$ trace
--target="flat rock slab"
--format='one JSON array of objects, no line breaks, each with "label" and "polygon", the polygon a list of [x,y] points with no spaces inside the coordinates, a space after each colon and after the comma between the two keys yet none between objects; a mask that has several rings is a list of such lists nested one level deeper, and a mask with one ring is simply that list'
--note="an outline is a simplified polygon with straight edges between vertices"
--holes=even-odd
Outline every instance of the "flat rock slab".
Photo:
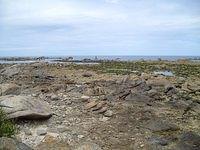
[{"label": "flat rock slab", "polygon": [[174,124],[170,123],[167,121],[165,121],[159,118],[158,119],[156,118],[151,120],[150,120],[148,124],[147,123],[146,128],[150,129],[152,132],[162,132],[175,131],[179,130],[179,127]]},{"label": "flat rock slab", "polygon": [[19,73],[21,70],[20,65],[12,65],[14,66],[7,67],[1,70],[0,71],[1,74],[3,75],[10,76],[8,77],[13,76],[19,74]]},{"label": "flat rock slab", "polygon": [[177,145],[176,149],[179,150],[199,150],[200,148],[200,137],[197,133],[191,132],[187,132],[182,134],[181,134],[179,143]]},{"label": "flat rock slab", "polygon": [[48,103],[35,98],[30,96],[22,96],[6,95],[8,96],[4,96],[0,97],[0,105],[6,113],[10,119],[15,118],[31,119],[45,119],[50,118],[52,114],[50,110],[50,107]]},{"label": "flat rock slab", "polygon": [[29,147],[23,143],[19,142],[16,140],[15,139],[2,137],[1,139],[0,137],[0,150],[31,150],[33,149]]},{"label": "flat rock slab", "polygon": [[20,89],[18,85],[11,83],[8,83],[4,84],[0,84],[0,95],[16,95],[20,94]]}]

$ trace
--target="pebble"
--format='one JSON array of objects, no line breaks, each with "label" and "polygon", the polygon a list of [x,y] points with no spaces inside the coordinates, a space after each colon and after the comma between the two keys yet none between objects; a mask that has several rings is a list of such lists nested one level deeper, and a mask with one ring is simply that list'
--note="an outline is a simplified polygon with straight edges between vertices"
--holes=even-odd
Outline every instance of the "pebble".
[{"label": "pebble", "polygon": [[90,109],[94,107],[98,104],[96,101],[92,101],[90,102],[87,104],[86,104],[85,108],[88,109]]},{"label": "pebble", "polygon": [[105,106],[106,107],[102,107],[99,111],[98,109],[97,113],[101,114],[106,112],[108,108]]},{"label": "pebble", "polygon": [[113,116],[113,112],[111,110],[107,110],[104,114],[105,117],[112,117]]},{"label": "pebble", "polygon": [[40,136],[48,134],[47,133],[47,128],[38,128],[37,131],[37,135],[41,135]]},{"label": "pebble", "polygon": [[99,102],[92,110],[95,111],[99,110],[100,109],[105,105],[106,105],[106,102],[104,101]]},{"label": "pebble", "polygon": [[24,132],[26,135],[32,135],[32,133],[29,129],[25,129]]},{"label": "pebble", "polygon": [[81,139],[85,137],[84,135],[78,135],[78,138]]},{"label": "pebble", "polygon": [[82,97],[81,95],[81,99],[83,102],[87,102],[90,98],[91,97],[83,95]]},{"label": "pebble", "polygon": [[109,120],[111,118],[107,117],[103,117],[99,119],[101,122],[105,122]]}]

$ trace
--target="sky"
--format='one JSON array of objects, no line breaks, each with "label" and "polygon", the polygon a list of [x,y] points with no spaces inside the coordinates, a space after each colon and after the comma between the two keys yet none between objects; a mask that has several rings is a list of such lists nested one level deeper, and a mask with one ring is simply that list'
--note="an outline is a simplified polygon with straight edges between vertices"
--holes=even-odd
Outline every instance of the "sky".
[{"label": "sky", "polygon": [[44,55],[48,56],[55,55],[61,56],[68,55],[169,55],[181,55],[200,56],[200,0],[0,0],[0,56],[39,56]]}]

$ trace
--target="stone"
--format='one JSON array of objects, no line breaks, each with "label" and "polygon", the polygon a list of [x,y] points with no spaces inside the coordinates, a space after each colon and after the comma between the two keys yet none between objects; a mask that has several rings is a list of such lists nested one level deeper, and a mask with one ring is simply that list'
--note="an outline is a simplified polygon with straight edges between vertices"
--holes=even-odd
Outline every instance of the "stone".
[{"label": "stone", "polygon": [[155,119],[150,120],[148,124],[147,123],[146,128],[150,129],[152,132],[161,132],[176,131],[180,129],[176,126],[176,125],[163,120],[164,119],[159,118],[155,118]]},{"label": "stone", "polygon": [[12,76],[19,74],[19,73],[21,69],[20,70],[20,65],[12,65],[14,66],[10,66],[5,68],[0,71],[1,74],[4,75],[11,77]]},{"label": "stone", "polygon": [[102,150],[101,147],[94,143],[89,142],[85,142],[87,143],[84,143],[80,145],[76,148],[74,149],[77,150]]},{"label": "stone", "polygon": [[60,99],[59,98],[57,95],[53,94],[51,95],[51,99],[55,101]]},{"label": "stone", "polygon": [[32,133],[30,129],[24,129],[24,133],[29,136],[30,135],[32,135]]},{"label": "stone", "polygon": [[86,109],[90,109],[94,107],[98,104],[96,101],[92,101],[87,104],[85,106]]},{"label": "stone", "polygon": [[92,110],[92,111],[96,111],[100,109],[107,104],[105,101],[100,101]]},{"label": "stone", "polygon": [[18,85],[11,83],[8,83],[4,84],[0,84],[0,94],[1,96],[10,95],[16,95],[20,94],[20,90]]},{"label": "stone", "polygon": [[83,102],[87,102],[90,98],[91,97],[83,95],[82,97],[81,95],[81,99]]},{"label": "stone", "polygon": [[105,117],[112,117],[113,115],[113,111],[109,110],[107,110],[104,114]]},{"label": "stone", "polygon": [[84,77],[92,77],[92,74],[88,72],[84,73],[81,75]]},{"label": "stone", "polygon": [[199,85],[191,83],[187,83],[187,88],[193,92],[195,92],[200,91],[200,83]]},{"label": "stone", "polygon": [[62,133],[68,131],[66,130],[70,130],[68,128],[62,125],[60,125],[56,127],[58,131],[58,132]]},{"label": "stone", "polygon": [[110,118],[108,117],[103,117],[99,119],[99,121],[104,122],[108,121]]},{"label": "stone", "polygon": [[180,139],[177,145],[176,144],[176,149],[179,150],[199,150],[200,148],[200,137],[197,133],[191,132],[184,132],[186,133],[182,133],[180,136]]},{"label": "stone", "polygon": [[32,119],[30,120],[37,119],[46,119],[51,117],[52,115],[49,104],[47,102],[39,100],[34,97],[29,96],[25,96],[7,95],[8,96],[4,96],[0,97],[0,104],[2,107],[2,108],[8,116],[8,118],[15,118]]},{"label": "stone", "polygon": [[101,114],[105,113],[108,109],[109,108],[105,106],[103,107],[97,111],[97,113]]},{"label": "stone", "polygon": [[0,139],[0,150],[32,150],[32,148],[31,148],[25,144],[14,139],[10,138],[3,137],[1,138]]},{"label": "stone", "polygon": [[47,128],[43,128],[41,127],[37,129],[37,135],[42,136],[47,134]]},{"label": "stone", "polygon": [[147,82],[148,85],[155,86],[164,86],[169,85],[169,81],[167,79],[159,77],[158,77],[154,79],[149,79]]},{"label": "stone", "polygon": [[149,140],[150,143],[153,144],[164,146],[168,145],[168,140],[163,138],[157,137],[151,137]]},{"label": "stone", "polygon": [[43,141],[35,147],[35,150],[71,150],[71,148],[67,142],[63,141],[58,139],[58,137],[55,137],[50,135],[46,135]]},{"label": "stone", "polygon": [[165,85],[164,89],[166,90],[164,92],[169,95],[176,94],[176,92],[177,92],[175,87],[174,86],[169,84],[170,85]]}]

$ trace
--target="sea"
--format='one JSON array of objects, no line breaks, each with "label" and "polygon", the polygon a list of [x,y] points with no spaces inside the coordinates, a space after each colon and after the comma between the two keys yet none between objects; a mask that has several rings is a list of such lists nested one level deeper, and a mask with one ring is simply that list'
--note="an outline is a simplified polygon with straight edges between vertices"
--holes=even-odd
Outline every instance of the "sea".
[{"label": "sea", "polygon": [[[100,60],[109,60],[126,61],[130,61],[147,60],[153,60],[151,61],[158,60],[163,60],[174,61],[182,59],[185,59],[193,61],[200,61],[200,56],[129,56],[110,56],[97,56],[99,55],[95,56],[94,55],[92,56],[43,56],[45,59],[43,61],[52,63],[56,61],[54,60],[60,60],[71,57],[75,60],[80,61],[86,59],[97,61]],[[9,63],[9,64],[18,63],[33,63],[37,61],[38,60],[33,60],[15,61],[9,61],[2,59],[5,58],[14,58],[12,57],[0,57],[0,64],[4,64]],[[28,56],[27,56],[25,57],[33,58],[33,59],[38,57]],[[16,58],[20,58],[18,57],[13,57]]]}]

